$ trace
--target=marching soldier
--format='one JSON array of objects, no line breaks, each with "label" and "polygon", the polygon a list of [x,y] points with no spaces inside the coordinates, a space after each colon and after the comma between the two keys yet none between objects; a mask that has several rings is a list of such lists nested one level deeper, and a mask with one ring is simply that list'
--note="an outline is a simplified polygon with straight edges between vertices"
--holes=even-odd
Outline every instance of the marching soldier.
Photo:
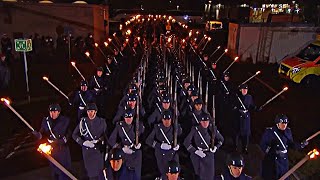
[{"label": "marching soldier", "polygon": [[[142,158],[141,143],[135,144],[136,135],[135,133],[137,127],[134,126],[133,121],[133,117],[134,113],[132,109],[130,109],[130,108],[126,110],[124,117],[124,121],[122,121],[118,122],[109,139],[109,144],[113,147],[120,147],[124,153],[124,157],[125,163],[128,169],[135,171],[136,175],[138,179],[141,179],[141,172]],[[144,131],[144,127],[142,122],[139,122],[139,137]]]},{"label": "marching soldier", "polygon": [[284,175],[289,169],[288,154],[288,148],[298,149],[302,149],[308,145],[308,141],[304,141],[301,143],[294,143],[291,129],[287,127],[288,122],[289,123],[287,115],[281,114],[276,116],[275,121],[276,126],[271,127],[266,129],[262,137],[261,141],[260,146],[265,155],[264,159],[262,163],[262,176],[265,180],[270,179],[278,179]]},{"label": "marching soldier", "polygon": [[228,128],[228,124],[232,123],[230,122],[232,118],[232,98],[234,98],[235,88],[233,84],[230,79],[230,73],[228,72],[224,72],[222,76],[223,76],[221,81],[218,93],[219,104],[218,109],[218,119],[221,121],[218,121],[218,126],[221,127],[222,132],[224,133],[224,132],[229,134],[231,132],[227,132]]},{"label": "marching soldier", "polygon": [[[200,120],[200,125],[193,127],[188,135],[184,141],[184,145],[190,153],[190,158],[192,162],[196,176],[196,180],[214,180],[214,154],[220,146],[222,146],[224,139],[218,130],[216,126],[210,126],[210,121],[209,123],[210,118],[209,114],[203,114]],[[214,144],[211,143],[214,142]]]},{"label": "marching soldier", "polygon": [[224,173],[217,177],[216,180],[251,180],[252,178],[243,173],[244,163],[244,158],[238,153],[233,153],[228,156],[227,161],[228,170]]},{"label": "marching soldier", "polygon": [[161,115],[163,111],[171,111],[171,114],[175,113],[174,112],[173,108],[171,106],[171,100],[169,96],[164,96],[162,99],[162,104],[160,108],[159,103],[156,103],[157,108],[155,109],[153,113],[149,116],[148,121],[149,126],[152,127],[152,125],[160,123],[162,118]]},{"label": "marching soldier", "polygon": [[77,108],[78,106],[77,121],[78,124],[81,118],[86,116],[86,112],[85,108],[88,103],[92,103],[95,102],[95,97],[94,93],[90,90],[88,90],[88,85],[87,81],[82,80],[80,84],[80,90],[75,92],[73,102],[73,106],[74,104]]},{"label": "marching soldier", "polygon": [[[192,111],[190,111],[188,112],[188,116],[192,123],[192,125],[198,125],[202,115],[206,113],[207,113],[207,111],[203,106],[203,102],[201,98],[198,98],[194,100],[194,105]],[[213,121],[211,118],[211,122]]]},{"label": "marching soldier", "polygon": [[252,95],[248,94],[248,85],[246,84],[242,84],[239,88],[241,93],[238,96],[236,93],[236,97],[234,100],[236,105],[234,107],[235,112],[236,110],[236,114],[235,116],[233,124],[232,122],[233,127],[233,131],[231,132],[234,132],[233,137],[234,148],[238,148],[239,143],[239,139],[241,140],[242,148],[242,152],[246,154],[248,153],[249,138],[251,133],[251,120],[250,111],[253,110],[258,110],[253,101]]},{"label": "marching soldier", "polygon": [[[176,147],[173,147],[174,133],[175,130],[173,125],[172,124],[172,116],[170,112],[171,111],[165,111],[162,115],[162,123],[155,125],[152,131],[148,137],[147,136],[146,142],[147,144],[155,149],[155,155],[157,162],[158,169],[161,174],[162,179],[167,180],[166,175],[167,163],[172,160],[179,162],[179,157],[177,153],[179,149],[179,145],[178,143]],[[176,130],[177,130],[177,134],[181,136],[182,130],[179,124]]]},{"label": "marching soldier", "polygon": [[94,90],[95,93],[96,103],[99,110],[98,112],[98,116],[103,117],[104,117],[103,113],[105,110],[105,103],[106,97],[105,97],[107,89],[107,86],[105,78],[103,75],[103,69],[102,67],[98,67],[96,73],[96,75],[93,75],[89,82],[89,89]]},{"label": "marching soldier", "polygon": [[[69,125],[70,121],[67,117],[60,115],[61,107],[57,104],[51,104],[49,107],[49,116],[43,118],[39,132],[35,131],[31,132],[39,139],[46,138],[49,144],[53,147],[52,156],[55,159],[64,167],[68,170],[71,170],[71,158],[69,148],[67,142],[71,134],[69,130]],[[53,179],[60,180],[65,180],[69,179],[61,170],[57,168],[54,164],[50,163],[50,165],[52,172]]]},{"label": "marching soldier", "polygon": [[[113,122],[114,124],[119,121],[121,120],[121,119],[125,114],[125,110],[129,108],[133,110],[134,114],[135,117],[136,115],[136,109],[138,105],[137,104],[137,98],[138,98],[135,94],[131,94],[128,98],[127,105],[123,108],[120,107],[117,112],[115,118],[114,116]],[[145,111],[143,107],[141,106],[141,102],[139,105],[139,112],[140,117],[143,117],[145,115]]]},{"label": "marching soldier", "polygon": [[96,104],[92,103],[88,103],[86,107],[88,117],[81,118],[80,122],[74,130],[72,136],[75,141],[82,147],[82,152],[85,168],[88,176],[90,180],[93,179],[98,179],[102,176],[102,172],[104,164],[104,153],[106,152],[107,130],[107,126],[105,121],[106,120],[96,116],[97,110],[98,110]]},{"label": "marching soldier", "polygon": [[135,172],[127,168],[128,167],[123,164],[125,164],[125,160],[124,155],[122,150],[118,148],[115,148],[110,151],[109,161],[106,162],[106,169],[103,170],[104,179],[111,180],[139,180],[141,179],[137,178]]}]

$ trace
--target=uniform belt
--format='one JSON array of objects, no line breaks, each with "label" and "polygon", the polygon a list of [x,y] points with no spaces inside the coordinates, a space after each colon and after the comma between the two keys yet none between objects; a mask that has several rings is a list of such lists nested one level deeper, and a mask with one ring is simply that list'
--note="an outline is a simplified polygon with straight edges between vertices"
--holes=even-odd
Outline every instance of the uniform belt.
[{"label": "uniform belt", "polygon": [[208,148],[204,149],[204,148],[197,147],[198,150],[205,151],[209,151],[209,149]]},{"label": "uniform belt", "polygon": [[85,108],[86,107],[79,106],[80,111],[81,110],[84,110]]},{"label": "uniform belt", "polygon": [[95,88],[94,89],[95,91],[99,91],[101,89]]}]

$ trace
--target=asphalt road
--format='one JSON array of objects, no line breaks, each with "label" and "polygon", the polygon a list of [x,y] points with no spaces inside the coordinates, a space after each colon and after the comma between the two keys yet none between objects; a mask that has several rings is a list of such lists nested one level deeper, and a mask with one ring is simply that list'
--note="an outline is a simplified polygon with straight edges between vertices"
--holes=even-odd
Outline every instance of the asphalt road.
[{"label": "asphalt road", "polygon": [[[305,139],[312,134],[320,129],[319,117],[320,97],[319,90],[311,89],[307,89],[300,85],[294,84],[279,78],[277,71],[277,65],[267,64],[260,64],[238,63],[230,68],[232,80],[238,85],[257,71],[262,70],[261,74],[256,77],[259,79],[252,79],[249,83],[249,93],[253,95],[256,104],[261,105],[277,93],[272,90],[273,89],[278,92],[285,86],[289,86],[289,90],[269,104],[261,111],[252,114],[252,133],[251,144],[249,148],[249,154],[246,158],[247,162],[246,171],[249,175],[256,176],[259,171],[259,164],[261,157],[257,156],[258,151],[257,145],[265,128],[273,125],[274,116],[278,113],[284,113],[288,115],[290,121],[289,126],[292,130],[294,139],[299,142]],[[32,103],[26,103],[25,83],[23,73],[23,68],[22,63],[16,62],[13,67],[13,81],[10,88],[9,96],[13,101],[13,106],[38,129],[42,117],[47,115],[47,108],[51,101],[58,101],[62,103],[64,114],[74,118],[75,116],[74,111],[67,107],[66,101],[55,91],[42,80],[42,75],[48,75],[52,82],[55,82],[65,92],[70,92],[75,89],[79,78],[71,68],[68,63],[51,64],[31,64],[29,73],[30,79],[31,95]],[[1,123],[0,130],[0,179],[35,179],[46,179],[50,177],[47,165],[47,160],[35,150],[37,144],[24,124],[22,124],[10,110],[1,105],[0,110]],[[143,179],[152,179],[156,174],[153,154],[151,149],[145,145],[143,158]],[[81,177],[81,155],[80,148],[73,142],[70,143],[75,174]],[[185,177],[192,177],[190,161],[187,154],[183,152],[180,155],[181,163],[183,167],[183,173]],[[114,114],[121,96],[122,89],[117,89],[117,93],[109,100],[109,119]],[[224,146],[217,154],[216,159],[218,171],[222,170],[226,155]],[[85,72],[87,77],[93,73],[93,66],[89,63],[80,65],[79,69]],[[311,141],[309,145],[302,153],[306,153],[310,150],[316,147],[319,149],[320,139],[319,137]],[[218,67],[222,70],[226,68],[232,60],[227,56],[220,60]],[[128,78],[125,74],[121,80],[125,85]],[[316,165],[320,164],[318,158]],[[119,73],[126,74],[128,72],[121,72]],[[15,153],[8,157],[14,151]]]}]

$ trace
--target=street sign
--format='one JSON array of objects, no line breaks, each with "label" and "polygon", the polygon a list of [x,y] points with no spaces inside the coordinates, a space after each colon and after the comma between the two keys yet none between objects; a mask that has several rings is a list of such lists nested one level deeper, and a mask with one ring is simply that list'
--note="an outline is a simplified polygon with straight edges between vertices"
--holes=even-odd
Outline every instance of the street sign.
[{"label": "street sign", "polygon": [[32,40],[30,39],[16,39],[14,40],[15,44],[15,50],[18,52],[27,52],[32,51]]}]

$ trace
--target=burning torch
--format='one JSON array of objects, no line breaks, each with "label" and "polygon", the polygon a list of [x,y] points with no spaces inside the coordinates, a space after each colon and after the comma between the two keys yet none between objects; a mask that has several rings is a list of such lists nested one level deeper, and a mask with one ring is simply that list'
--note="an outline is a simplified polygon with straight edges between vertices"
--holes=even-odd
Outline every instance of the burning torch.
[{"label": "burning torch", "polygon": [[204,51],[207,45],[211,40],[211,37],[208,37],[208,39],[205,44],[203,48],[202,47],[202,51]]},{"label": "burning torch", "polygon": [[39,152],[45,156],[48,160],[58,168],[71,179],[73,180],[77,180],[77,178],[73,175],[64,167],[58,162],[50,155],[52,150],[53,149],[51,145],[44,143],[45,144],[40,144],[37,150]]},{"label": "burning torch", "polygon": [[90,60],[94,65],[96,65],[92,58],[91,59],[90,54],[87,50],[87,52],[85,52],[85,54]]},{"label": "burning torch", "polygon": [[223,57],[224,54],[228,52],[228,49],[225,49],[224,51],[219,57],[216,61],[215,63],[217,64],[219,60]]},{"label": "burning torch", "polygon": [[288,90],[288,87],[284,87],[282,91],[281,91],[271,98],[265,103],[261,106],[260,105],[260,109],[261,109],[268,104],[273,100],[284,92]]},{"label": "burning torch", "polygon": [[17,112],[10,104],[11,103],[8,99],[2,98],[0,99],[3,103],[4,101],[4,103],[15,115],[19,117],[19,118],[30,130],[35,131],[33,127]]},{"label": "burning torch", "polygon": [[48,79],[49,78],[45,76],[44,75],[43,80],[47,81],[47,83],[53,87],[55,89],[61,94],[69,101],[69,97],[64,93],[56,86]]},{"label": "burning torch", "polygon": [[315,159],[317,155],[318,157],[319,155],[319,151],[318,151],[315,149],[311,151],[302,159],[294,166],[278,180],[285,180],[287,178],[293,173],[306,162],[310,159]]},{"label": "burning torch", "polygon": [[237,61],[239,57],[235,57],[233,62],[223,71],[223,73],[227,72],[230,67]]},{"label": "burning torch", "polygon": [[219,45],[216,49],[209,57],[210,59],[220,48],[220,47]]},{"label": "burning torch", "polygon": [[256,76],[261,73],[261,71],[257,71],[257,72],[246,80],[237,87],[239,87],[244,84],[246,83]]},{"label": "burning torch", "polygon": [[86,80],[82,74],[76,66],[76,63],[75,62],[71,62],[72,66],[75,68],[78,73],[82,78],[84,80]]}]

